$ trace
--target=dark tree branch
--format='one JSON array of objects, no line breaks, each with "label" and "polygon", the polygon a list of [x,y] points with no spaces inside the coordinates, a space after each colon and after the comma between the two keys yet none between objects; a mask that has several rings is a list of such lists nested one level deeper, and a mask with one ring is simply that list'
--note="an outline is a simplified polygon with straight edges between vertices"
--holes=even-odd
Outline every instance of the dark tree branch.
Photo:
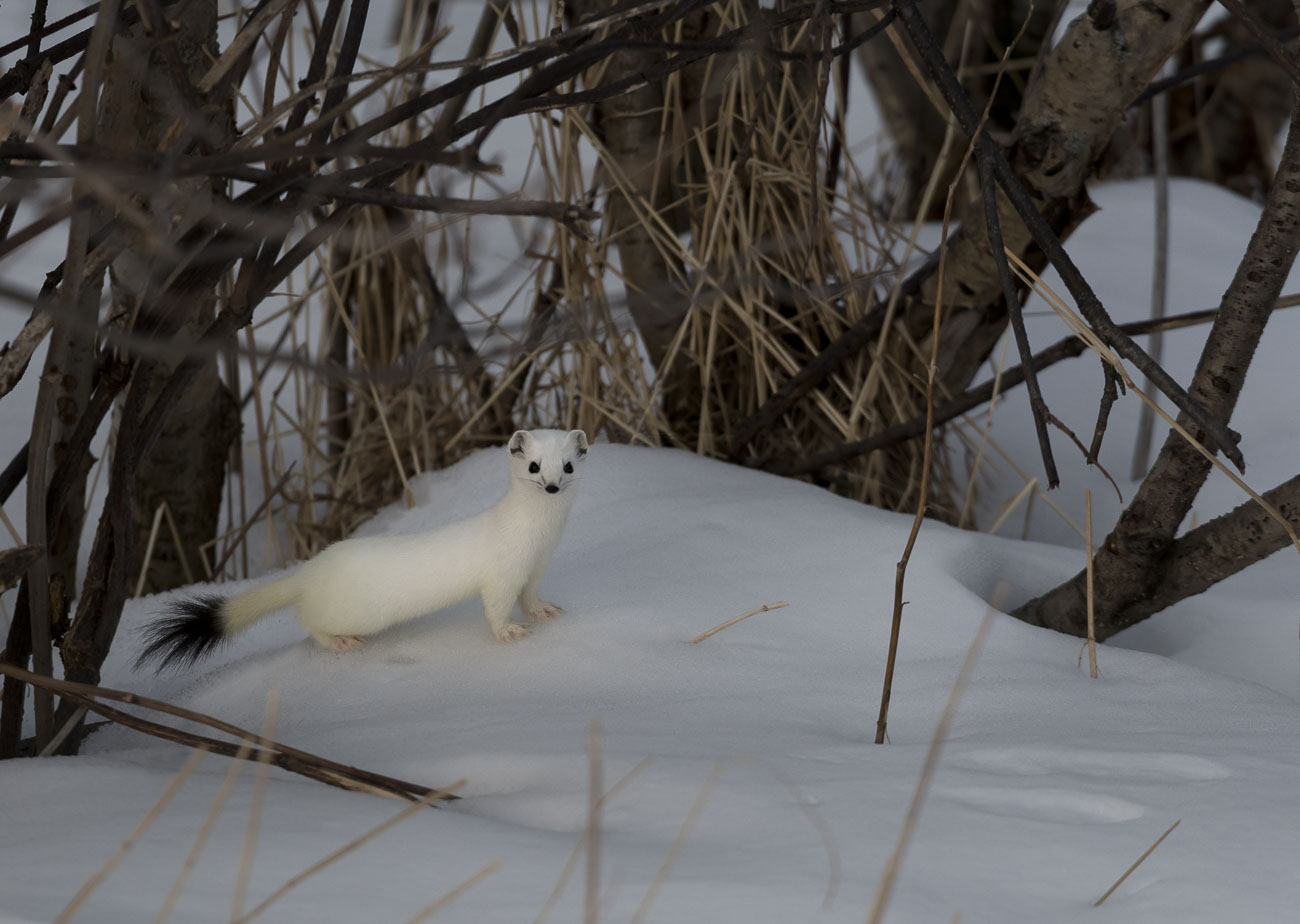
[{"label": "dark tree branch", "polygon": [[1104,381],[1103,392],[1099,405],[1098,414],[1093,437],[1086,454],[1086,462],[1091,465],[1098,465],[1098,456],[1104,437],[1111,409],[1118,396],[1119,391],[1125,387],[1117,371],[1109,363],[1102,361],[1102,368]]},{"label": "dark tree branch", "polygon": [[[1198,401],[1223,420],[1230,419],[1271,310],[1300,249],[1300,107],[1293,107],[1291,126],[1280,163],[1257,226],[1222,301],[1190,386]],[[1178,530],[1208,474],[1211,463],[1178,432],[1171,430],[1150,472],[1094,558],[1097,636],[1103,638],[1145,617],[1140,607],[1164,579],[1166,561]],[[1013,615],[1028,622],[1081,636],[1086,632],[1086,573],[1081,574],[1017,609]],[[1182,425],[1198,438],[1196,423],[1183,414]]]},{"label": "dark tree branch", "polygon": [[1039,386],[1024,322],[1019,293],[1007,259],[998,214],[998,192],[986,154],[981,155],[980,147],[976,146],[976,156],[986,223],[992,255],[996,263],[1013,334],[1023,370],[1038,442],[1049,489],[1059,487],[1059,478],[1047,430],[1047,420],[1051,416]]},{"label": "dark tree branch", "polygon": [[1220,0],[1223,6],[1235,17],[1240,20],[1257,40],[1260,46],[1274,62],[1278,64],[1290,77],[1294,88],[1300,91],[1300,68],[1295,59],[1265,25],[1239,0]]},{"label": "dark tree branch", "polygon": [[[880,334],[884,316],[884,306],[877,306],[848,328],[780,386],[757,411],[734,428],[729,453],[730,458],[736,461],[742,460],[745,447],[762,431],[771,427],[807,393],[833,374],[843,363],[859,353]],[[916,293],[927,278],[934,273],[938,265],[938,251],[924,265],[903,281],[900,297],[906,298]],[[745,463],[767,468],[765,464],[750,461]]]},{"label": "dark tree branch", "polygon": [[[347,84],[337,78],[349,76],[355,64],[369,7],[369,0],[351,0],[348,23],[337,55],[333,74],[335,81],[326,93],[321,107],[323,113],[328,114],[336,111],[339,104],[347,94]],[[337,116],[327,116],[325,121],[314,133],[312,140],[318,144],[330,138]],[[317,42],[317,50],[329,47],[330,42]]]},{"label": "dark tree branch", "polygon": [[[33,30],[23,37],[14,40],[0,47],[0,58],[6,57],[26,45],[30,48],[34,43],[39,51],[39,41],[98,13],[98,4],[91,4],[86,7],[51,24],[42,24],[38,31],[35,27],[35,13],[33,17]],[[47,4],[42,3],[43,7]]]},{"label": "dark tree branch", "polygon": [[1142,373],[1201,429],[1208,447],[1221,451],[1240,470],[1244,470],[1244,460],[1237,446],[1239,436],[1192,399],[1184,389],[1138,345],[1115,325],[1082,274],[1064,249],[1057,235],[1046,222],[999,147],[982,127],[978,116],[912,0],[890,0],[908,34],[920,53],[922,62],[964,131],[975,141],[977,155],[989,162],[1000,184],[1039,246],[1060,275],[1077,304],[1080,312],[1101,339]]},{"label": "dark tree branch", "polygon": [[[1244,59],[1264,53],[1265,49],[1263,44],[1257,43],[1235,49],[1220,56],[1202,61],[1182,69],[1166,78],[1152,82],[1136,100],[1134,105],[1139,105],[1155,96],[1177,88],[1198,78],[1222,69]],[[1288,42],[1300,35],[1300,26],[1292,26],[1274,34],[1278,42]]]},{"label": "dark tree branch", "polygon": [[[1271,555],[1293,546],[1292,536],[1277,519],[1252,498],[1230,512],[1192,529],[1173,543],[1157,580],[1144,597],[1130,606],[1119,621],[1122,625],[1131,625],[1182,600],[1198,594]],[[1300,530],[1300,474],[1261,495],[1285,520],[1293,530]],[[1103,639],[1117,630],[1108,628],[1097,637]]]},{"label": "dark tree branch", "polygon": [[[919,415],[890,426],[867,438],[797,460],[749,458],[742,461],[748,466],[787,476],[830,472],[833,466],[890,447],[925,434],[925,415]],[[997,377],[970,389],[935,408],[934,423],[940,427],[969,411],[989,402],[994,396],[1023,383],[1025,379],[1024,367],[1018,365],[1005,370]],[[1121,328],[1130,336],[1141,336],[1160,330],[1170,330],[1214,321],[1217,311],[1213,309],[1130,323]],[[1063,360],[1076,357],[1088,351],[1087,343],[1074,336],[1069,336],[1033,355],[1034,368],[1041,371]],[[1277,310],[1300,306],[1300,297],[1290,297],[1275,304]]]},{"label": "dark tree branch", "polygon": [[26,476],[28,461],[28,445],[26,442],[0,473],[0,505],[5,503]]}]

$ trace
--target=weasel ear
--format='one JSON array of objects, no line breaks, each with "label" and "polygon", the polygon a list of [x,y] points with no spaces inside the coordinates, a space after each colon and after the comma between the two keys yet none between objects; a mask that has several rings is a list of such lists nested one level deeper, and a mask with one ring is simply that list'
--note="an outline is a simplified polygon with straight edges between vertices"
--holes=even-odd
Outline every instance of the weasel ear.
[{"label": "weasel ear", "polygon": [[573,443],[579,456],[585,456],[588,450],[588,442],[587,437],[584,431],[575,429],[570,431],[568,435],[569,440]]},{"label": "weasel ear", "polygon": [[532,436],[528,431],[522,430],[517,430],[512,436],[508,444],[509,452],[513,455],[524,455],[526,448],[532,441]]}]

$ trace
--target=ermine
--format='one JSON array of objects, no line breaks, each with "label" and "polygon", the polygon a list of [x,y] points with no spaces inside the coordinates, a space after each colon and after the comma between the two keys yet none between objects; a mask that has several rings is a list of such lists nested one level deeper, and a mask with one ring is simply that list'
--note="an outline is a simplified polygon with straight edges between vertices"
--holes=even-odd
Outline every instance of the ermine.
[{"label": "ermine", "polygon": [[510,619],[514,605],[536,620],[555,617],[564,610],[539,598],[539,583],[557,545],[575,496],[589,443],[583,430],[515,431],[508,444],[509,487],[497,504],[480,514],[421,534],[351,538],[330,545],[287,577],[230,597],[203,595],[174,602],[168,614],[146,629],[147,645],[135,668],[156,660],[159,670],[192,664],[259,619],[293,605],[299,622],[318,643],[337,652],[357,648],[366,636],[473,597],[481,597],[486,620],[498,641],[509,641],[528,635],[528,628]]}]

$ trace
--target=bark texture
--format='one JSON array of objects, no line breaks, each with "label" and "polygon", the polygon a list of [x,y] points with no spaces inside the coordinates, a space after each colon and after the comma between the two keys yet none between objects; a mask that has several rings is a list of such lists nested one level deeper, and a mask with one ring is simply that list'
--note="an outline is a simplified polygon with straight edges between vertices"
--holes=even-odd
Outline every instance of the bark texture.
[{"label": "bark texture", "polygon": [[[198,549],[216,535],[225,468],[239,425],[236,403],[219,378],[216,357],[206,361],[193,384],[185,392],[138,471],[132,496],[133,550],[130,573],[137,574],[144,563],[149,534],[160,505],[166,504],[180,536],[179,548],[164,519],[150,558],[146,587],[155,592],[204,577]],[[232,137],[230,99],[199,99],[193,88],[216,58],[216,2],[195,0],[176,24],[174,33],[161,39],[139,26],[115,40],[106,76],[100,128],[103,144],[124,151],[188,145],[195,138],[202,149],[221,149]],[[136,234],[132,245],[111,267],[114,313],[122,317],[139,317],[143,327],[155,323],[149,290],[168,273],[170,233],[166,229],[157,239]],[[151,197],[150,209],[162,230],[180,224],[190,227],[195,216],[212,209],[214,188],[209,180],[176,180]],[[214,294],[205,292],[192,303],[183,329],[197,334],[212,319]],[[179,136],[172,127],[180,122]]]},{"label": "bark texture", "polygon": [[[1294,113],[1280,166],[1255,231],[1233,279],[1223,297],[1188,392],[1213,415],[1226,422],[1231,418],[1249,365],[1273,307],[1300,248],[1300,126]],[[1097,639],[1104,639],[1150,615],[1178,530],[1211,468],[1211,462],[1172,429],[1147,477],[1094,558],[1094,600]],[[1029,622],[1080,636],[1086,632],[1086,573],[1082,572],[1068,582],[1023,605],[1013,614]],[[1179,421],[1199,439],[1201,434],[1182,417]]]},{"label": "bark texture", "polygon": [[[1008,138],[1019,116],[1030,69],[1015,66],[997,82],[995,72],[1005,48],[1015,41],[1012,57],[1017,61],[1032,60],[1038,54],[1055,19],[1052,2],[1032,4],[1024,0],[993,0],[977,3],[961,3],[956,0],[928,1],[918,6],[930,30],[942,44],[945,56],[955,70],[963,59],[962,39],[969,25],[972,37],[965,51],[965,69],[972,73],[961,82],[977,109],[983,111],[996,86],[996,96],[989,110],[988,128],[999,138]],[[896,214],[906,218],[914,216],[933,170],[939,170],[939,190],[948,189],[964,155],[959,145],[949,151],[943,163],[939,163],[947,119],[933,101],[937,95],[922,88],[919,71],[913,69],[898,48],[900,43],[914,60],[915,51],[896,25],[887,38],[860,45],[856,54],[879,105],[892,145],[899,183],[890,192],[896,199]],[[851,32],[861,31],[876,18],[871,13],[853,14]],[[941,195],[931,202],[929,220],[941,220],[944,203]]]},{"label": "bark texture", "polygon": [[[1086,14],[1075,19],[1047,58],[1038,77],[1027,89],[1008,153],[1010,162],[1050,226],[1062,240],[1094,210],[1083,184],[1129,108],[1166,60],[1183,43],[1209,4],[1204,0],[1187,0],[1158,7],[1144,0],[1121,0],[1112,17],[1097,23]],[[960,229],[951,237],[946,257],[945,316],[939,363],[944,387],[953,393],[963,391],[1006,327],[1006,309],[996,263],[991,259],[987,226],[979,214],[979,202],[968,202]],[[1025,226],[1000,193],[998,211],[1005,246],[1037,271],[1046,264]],[[940,279],[932,275],[906,308],[907,329],[918,342],[927,342]]]},{"label": "bark texture", "polygon": [[[1284,526],[1258,503],[1251,499],[1228,513],[1205,523],[1176,540],[1161,565],[1159,574],[1143,599],[1129,606],[1126,612],[1126,622],[1133,624],[1186,598],[1203,592],[1219,582],[1279,551],[1289,550],[1292,540]],[[1300,476],[1296,476],[1262,495],[1294,530],[1300,531]]]}]

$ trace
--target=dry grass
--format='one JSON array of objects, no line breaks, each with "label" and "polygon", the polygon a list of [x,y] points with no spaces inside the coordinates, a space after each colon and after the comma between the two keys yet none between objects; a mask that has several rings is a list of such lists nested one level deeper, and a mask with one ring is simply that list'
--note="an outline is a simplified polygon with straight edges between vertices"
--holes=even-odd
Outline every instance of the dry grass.
[{"label": "dry grass", "polygon": [[[224,533],[200,559],[220,577],[245,574],[310,556],[394,500],[413,502],[410,481],[529,426],[579,428],[612,442],[676,446],[725,457],[733,429],[756,411],[789,376],[866,313],[896,305],[907,232],[879,214],[877,162],[857,163],[850,147],[841,166],[845,179],[832,194],[819,183],[834,101],[817,106],[819,66],[775,62],[757,54],[710,58],[702,79],[710,88],[708,125],[687,104],[686,71],[668,78],[662,121],[664,175],[673,178],[674,199],[657,211],[641,200],[637,218],[660,250],[686,274],[667,283],[685,312],[665,362],[652,369],[625,309],[616,235],[606,222],[588,238],[564,225],[533,219],[432,216],[407,219],[374,207],[358,211],[347,229],[290,277],[247,335],[247,358],[227,364],[226,379],[252,408],[255,431],[245,435],[252,465],[231,471]],[[871,433],[924,407],[923,355],[896,325],[886,324],[877,343],[849,361],[750,447],[761,455],[781,457],[818,451]],[[530,115],[532,148],[511,156],[511,168],[527,163],[518,193],[601,207],[605,191],[628,182],[584,109]],[[919,443],[847,463],[831,488],[864,501],[900,509],[916,505],[923,465]],[[482,293],[476,254],[486,238],[514,234],[522,252],[513,270]],[[417,58],[443,35],[424,21],[427,5],[403,12],[399,59]],[[555,23],[521,2],[513,6],[520,43],[546,35]],[[442,194],[450,172],[432,168],[404,179],[403,192]],[[415,75],[387,83],[369,103],[392,107],[421,86]],[[393,129],[384,143],[406,144],[430,130],[436,112]],[[786,49],[818,49],[817,29],[790,29],[774,38]],[[935,445],[935,495],[955,494],[943,445]],[[243,100],[244,133],[255,137],[265,120],[261,102]],[[717,3],[720,30],[741,24],[741,2]],[[512,194],[482,174],[472,180],[470,195]],[[681,387],[684,368],[692,407],[674,406],[665,395]],[[296,86],[295,56],[285,54],[280,80]],[[262,561],[250,560],[250,536],[266,549]],[[270,340],[288,363],[266,360]],[[578,90],[600,79],[595,71],[573,85]]]}]

